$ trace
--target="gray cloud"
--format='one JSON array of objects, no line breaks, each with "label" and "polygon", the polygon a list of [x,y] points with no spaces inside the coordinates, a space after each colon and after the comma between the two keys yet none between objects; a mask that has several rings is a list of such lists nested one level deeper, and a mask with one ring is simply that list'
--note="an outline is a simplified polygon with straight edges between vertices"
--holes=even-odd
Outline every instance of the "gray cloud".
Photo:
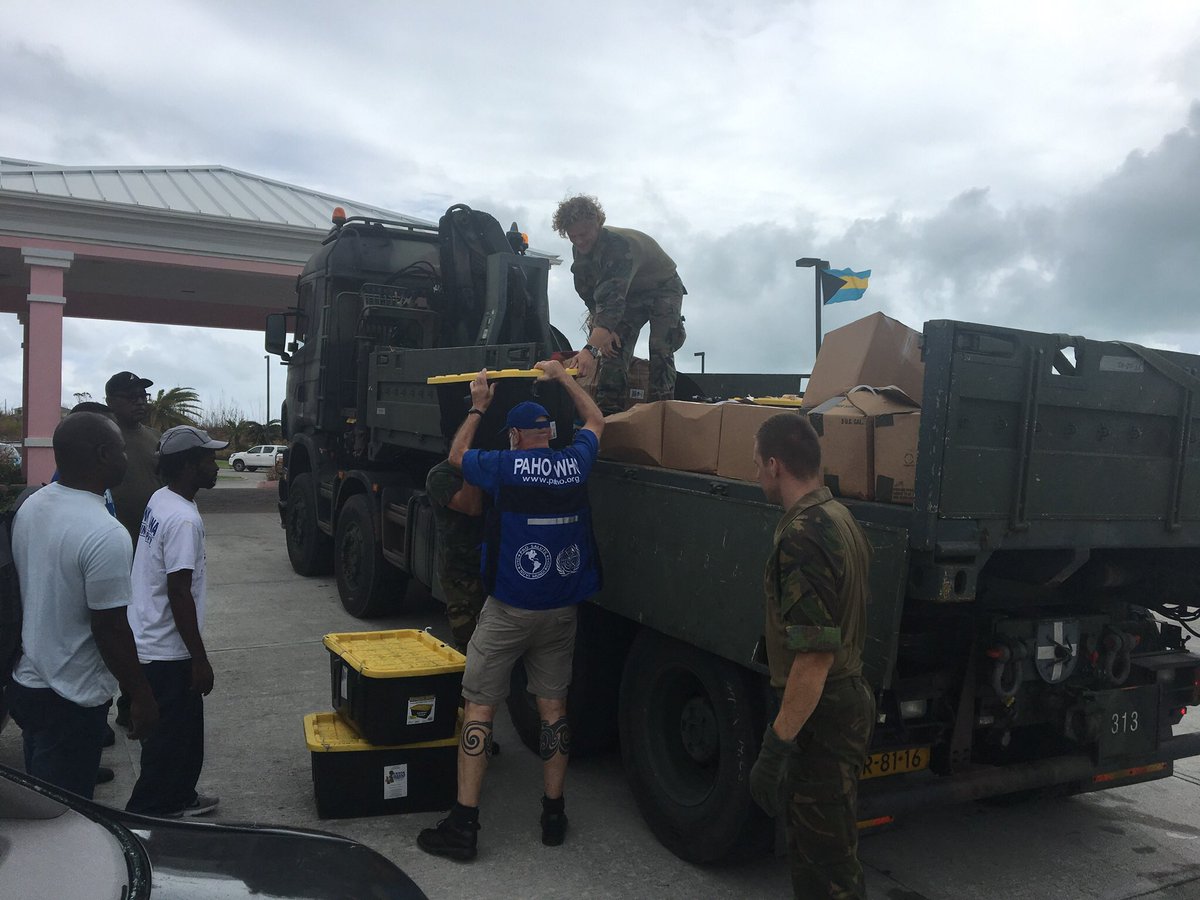
[{"label": "gray cloud", "polygon": [[[587,10],[551,4],[514,18],[509,9],[367,6],[371,15],[349,17],[325,4],[146,3],[131,2],[115,20],[110,11],[12,12],[0,45],[0,81],[7,86],[0,127],[13,140],[0,153],[75,165],[217,163],[435,220],[453,202],[465,202],[525,227],[536,247],[569,257],[569,246],[549,229],[557,200],[580,190],[601,196],[612,223],[646,230],[674,256],[690,292],[686,305],[690,338],[680,365],[704,349],[710,369],[806,371],[812,357],[812,273],[793,267],[798,256],[820,255],[836,265],[875,270],[865,299],[824,309],[827,329],[880,309],[916,327],[928,318],[949,317],[1200,350],[1190,267],[1200,235],[1200,111],[1200,57],[1193,18],[1166,5],[1127,10],[1110,22],[1069,3],[1041,10],[1037,29],[1020,12],[1000,16],[972,3],[878,9],[869,21],[836,4],[620,3]],[[69,322],[65,390],[93,382],[95,372],[150,366],[168,381],[256,403],[263,377],[259,335]],[[582,307],[563,268],[552,276],[552,312],[559,327],[573,337]],[[19,368],[5,352],[0,398],[19,393]],[[15,349],[21,337],[13,317],[0,317],[0,343]],[[177,44],[156,39],[166,25],[186,38]],[[212,358],[212,365],[192,366],[193,346]],[[1065,27],[1083,14],[1092,22],[1084,31]]]}]

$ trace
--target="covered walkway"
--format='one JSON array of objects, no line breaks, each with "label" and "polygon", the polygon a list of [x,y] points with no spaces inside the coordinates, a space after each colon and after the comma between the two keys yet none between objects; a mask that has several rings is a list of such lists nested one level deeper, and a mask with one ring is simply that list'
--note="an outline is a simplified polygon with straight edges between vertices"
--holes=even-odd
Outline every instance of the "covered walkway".
[{"label": "covered walkway", "polygon": [[293,305],[296,275],[328,230],[332,208],[342,206],[348,214],[418,223],[422,220],[222,167],[69,168],[0,158],[0,312],[16,314],[23,326],[23,394],[25,475],[30,483],[48,480],[55,469],[50,439],[61,415],[63,317],[254,330],[262,329],[265,315]]}]

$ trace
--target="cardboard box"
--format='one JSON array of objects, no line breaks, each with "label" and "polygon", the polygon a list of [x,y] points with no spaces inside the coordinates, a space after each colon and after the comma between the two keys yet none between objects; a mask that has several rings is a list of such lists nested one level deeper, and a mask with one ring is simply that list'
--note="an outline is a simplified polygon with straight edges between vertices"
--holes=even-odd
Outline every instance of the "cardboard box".
[{"label": "cardboard box", "polygon": [[820,439],[823,482],[836,497],[871,499],[873,486],[871,478],[872,468],[873,442],[871,417],[858,408],[846,397],[835,397],[810,412],[809,419]]},{"label": "cardboard box", "polygon": [[702,473],[716,473],[718,469],[718,457],[722,428],[722,406],[673,400],[663,402],[662,451],[662,467]]},{"label": "cardboard box", "polygon": [[809,411],[835,397],[844,396],[857,385],[895,385],[920,406],[922,399],[924,367],[921,357],[919,333],[881,313],[876,313],[832,331],[825,336],[803,396],[803,407]]},{"label": "cardboard box", "polygon": [[756,475],[753,459],[754,442],[759,427],[769,418],[789,411],[781,408],[749,404],[725,403],[717,407],[721,412],[721,425],[717,464],[717,474],[722,477],[747,481],[756,481]]},{"label": "cardboard box", "polygon": [[867,500],[876,499],[877,474],[880,470],[877,452],[877,431],[886,431],[883,441],[883,469],[887,502],[912,502],[912,475],[915,471],[915,438],[911,446],[912,465],[906,470],[904,466],[908,439],[915,434],[914,425],[919,426],[919,407],[907,394],[895,386],[880,388],[857,386],[844,396],[832,398],[809,413],[809,418],[818,434],[821,443],[823,480],[835,496]]},{"label": "cardboard box", "polygon": [[[627,377],[627,385],[625,394],[621,398],[621,410],[627,410],[637,404],[647,402],[648,396],[649,374],[649,360],[633,357]],[[594,400],[596,393],[596,385],[599,367],[595,366],[589,375],[578,377],[577,382]]]},{"label": "cardboard box", "polygon": [[626,410],[636,404],[647,402],[649,395],[649,360],[634,357],[631,361],[627,383],[627,394],[624,404]]},{"label": "cardboard box", "polygon": [[639,404],[626,411],[609,415],[605,419],[605,425],[601,440],[599,455],[603,458],[640,464],[657,466],[662,464],[664,402]]},{"label": "cardboard box", "polygon": [[874,494],[876,501],[909,505],[915,502],[915,474],[920,421],[920,411],[914,411],[900,414],[879,416],[874,419]]}]

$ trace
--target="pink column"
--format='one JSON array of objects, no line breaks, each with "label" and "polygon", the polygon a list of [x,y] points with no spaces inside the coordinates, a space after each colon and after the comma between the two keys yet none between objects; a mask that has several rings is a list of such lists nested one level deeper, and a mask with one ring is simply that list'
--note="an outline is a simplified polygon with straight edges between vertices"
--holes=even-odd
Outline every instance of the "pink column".
[{"label": "pink column", "polygon": [[65,272],[73,260],[73,252],[38,248],[22,248],[22,256],[30,271],[30,292],[27,298],[29,306],[25,321],[24,368],[25,476],[28,483],[37,484],[50,481],[55,469],[52,442],[53,433],[61,418],[62,370],[62,323],[65,300],[63,288]]}]

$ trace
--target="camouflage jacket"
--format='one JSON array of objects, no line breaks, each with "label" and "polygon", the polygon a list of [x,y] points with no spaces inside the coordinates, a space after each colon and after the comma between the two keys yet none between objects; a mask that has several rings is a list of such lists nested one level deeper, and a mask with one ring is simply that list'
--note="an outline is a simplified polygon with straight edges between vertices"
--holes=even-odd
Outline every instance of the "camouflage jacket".
[{"label": "camouflage jacket", "polygon": [[654,239],[636,230],[604,226],[590,253],[582,254],[573,249],[572,273],[576,290],[592,315],[592,323],[613,331],[624,318],[626,300],[661,289],[668,289],[681,295],[685,292],[677,274],[675,263],[662,249]]},{"label": "camouflage jacket", "polygon": [[863,532],[846,507],[833,499],[829,488],[822,487],[804,496],[786,512],[775,531],[775,544],[765,572],[766,604],[766,646],[773,687],[783,689],[796,652],[833,652],[834,660],[826,681],[830,682],[861,673],[871,549]]},{"label": "camouflage jacket", "polygon": [[449,508],[448,504],[464,483],[462,473],[446,460],[434,466],[427,475],[426,489],[431,502],[439,546],[438,563],[440,575],[457,575],[479,577],[481,568],[481,548],[484,521],[483,517],[470,516]]}]

